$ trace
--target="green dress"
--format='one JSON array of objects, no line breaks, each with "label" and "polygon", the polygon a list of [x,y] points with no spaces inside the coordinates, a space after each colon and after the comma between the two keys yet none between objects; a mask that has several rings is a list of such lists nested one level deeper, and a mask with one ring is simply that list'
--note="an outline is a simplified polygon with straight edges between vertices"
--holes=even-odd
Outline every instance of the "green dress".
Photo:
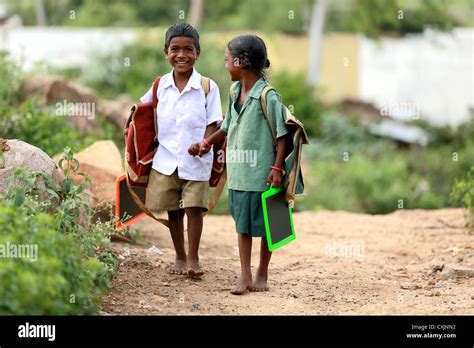
[{"label": "green dress", "polygon": [[[260,103],[260,95],[267,82],[260,78],[249,92],[243,106],[237,103],[240,94],[241,86],[238,82],[234,87],[233,99],[229,97],[229,105],[226,116],[221,127],[223,131],[227,133],[227,146],[226,161],[228,177],[229,199],[229,209],[235,221],[237,232],[249,235],[253,237],[266,237],[261,200],[261,194],[268,189],[266,180],[275,161],[275,149],[272,137]],[[288,133],[284,121],[284,111],[279,95],[271,90],[267,95],[267,106],[269,119],[278,138]]]}]

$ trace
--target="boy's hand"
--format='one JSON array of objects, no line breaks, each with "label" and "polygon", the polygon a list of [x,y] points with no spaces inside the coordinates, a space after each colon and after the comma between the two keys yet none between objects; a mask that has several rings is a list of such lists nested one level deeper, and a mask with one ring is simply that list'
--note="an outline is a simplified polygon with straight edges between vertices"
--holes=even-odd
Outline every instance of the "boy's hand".
[{"label": "boy's hand", "polygon": [[272,169],[269,174],[267,178],[267,183],[268,185],[272,184],[272,186],[277,188],[280,187],[282,179],[282,172],[277,170]]},{"label": "boy's hand", "polygon": [[203,141],[200,141],[202,142],[192,144],[189,148],[188,151],[189,154],[193,156],[199,155],[199,157],[203,157],[202,156],[210,151],[210,147]]},{"label": "boy's hand", "polygon": [[200,143],[193,143],[195,144],[191,144],[188,150],[188,152],[191,156],[195,156],[199,154],[199,147]]}]

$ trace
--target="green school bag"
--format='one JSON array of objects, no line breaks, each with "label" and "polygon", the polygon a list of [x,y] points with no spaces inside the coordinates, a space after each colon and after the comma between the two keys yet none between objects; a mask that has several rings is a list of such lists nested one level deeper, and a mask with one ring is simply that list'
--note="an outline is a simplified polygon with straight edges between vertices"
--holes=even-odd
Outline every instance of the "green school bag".
[{"label": "green school bag", "polygon": [[[304,182],[301,167],[301,156],[303,144],[309,144],[308,137],[305,131],[304,126],[300,120],[292,114],[290,110],[283,104],[282,105],[284,116],[284,121],[289,133],[286,135],[290,138],[286,151],[283,172],[283,184],[286,188],[286,197],[292,207],[294,203],[295,196],[304,194]],[[277,143],[275,132],[268,117],[266,98],[268,92],[272,90],[277,91],[271,86],[267,84],[262,91],[260,98],[262,109],[268,125],[271,132],[273,141],[276,149]]]}]

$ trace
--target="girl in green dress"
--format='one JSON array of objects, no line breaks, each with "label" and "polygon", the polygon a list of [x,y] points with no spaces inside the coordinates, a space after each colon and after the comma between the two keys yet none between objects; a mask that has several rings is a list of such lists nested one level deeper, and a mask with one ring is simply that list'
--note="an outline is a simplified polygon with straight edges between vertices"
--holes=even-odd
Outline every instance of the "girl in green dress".
[{"label": "girl in green dress", "polygon": [[[227,148],[226,159],[228,178],[228,186],[229,208],[236,225],[241,265],[241,277],[231,294],[242,294],[247,291],[267,291],[268,268],[271,257],[267,244],[261,199],[262,193],[268,189],[271,183],[275,188],[281,186],[287,130],[285,126],[283,108],[279,95],[274,91],[268,92],[266,99],[269,120],[276,131],[277,147],[275,148],[270,129],[262,110],[260,99],[261,93],[267,82],[265,71],[270,65],[265,44],[261,38],[253,35],[240,35],[231,40],[226,47],[225,56],[226,66],[232,80],[236,82],[232,85],[227,113],[220,129],[199,143],[191,145],[188,151],[191,155],[202,155],[208,152],[213,144],[223,140],[227,135]],[[251,274],[251,264],[252,237],[261,237],[260,254],[260,262],[254,278]]]}]

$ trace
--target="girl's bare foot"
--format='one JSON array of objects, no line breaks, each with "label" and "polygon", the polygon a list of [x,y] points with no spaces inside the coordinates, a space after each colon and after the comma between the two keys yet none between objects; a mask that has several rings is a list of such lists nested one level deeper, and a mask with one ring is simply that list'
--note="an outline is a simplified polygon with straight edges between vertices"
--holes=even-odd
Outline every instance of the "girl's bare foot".
[{"label": "girl's bare foot", "polygon": [[250,291],[259,292],[266,291],[270,290],[267,284],[268,273],[259,272],[258,270],[256,275],[255,280],[250,289]]},{"label": "girl's bare foot", "polygon": [[247,276],[247,277],[242,276],[239,280],[234,289],[230,291],[231,293],[232,294],[237,295],[241,295],[246,292],[246,291],[251,289],[252,285],[252,278]]},{"label": "girl's bare foot", "polygon": [[204,273],[201,269],[199,264],[199,260],[197,259],[188,259],[187,264],[187,275],[191,277],[201,277]]},{"label": "girl's bare foot", "polygon": [[174,265],[169,267],[168,270],[169,273],[174,274],[178,274],[180,275],[187,274],[187,264],[185,259],[179,259],[177,258]]}]

